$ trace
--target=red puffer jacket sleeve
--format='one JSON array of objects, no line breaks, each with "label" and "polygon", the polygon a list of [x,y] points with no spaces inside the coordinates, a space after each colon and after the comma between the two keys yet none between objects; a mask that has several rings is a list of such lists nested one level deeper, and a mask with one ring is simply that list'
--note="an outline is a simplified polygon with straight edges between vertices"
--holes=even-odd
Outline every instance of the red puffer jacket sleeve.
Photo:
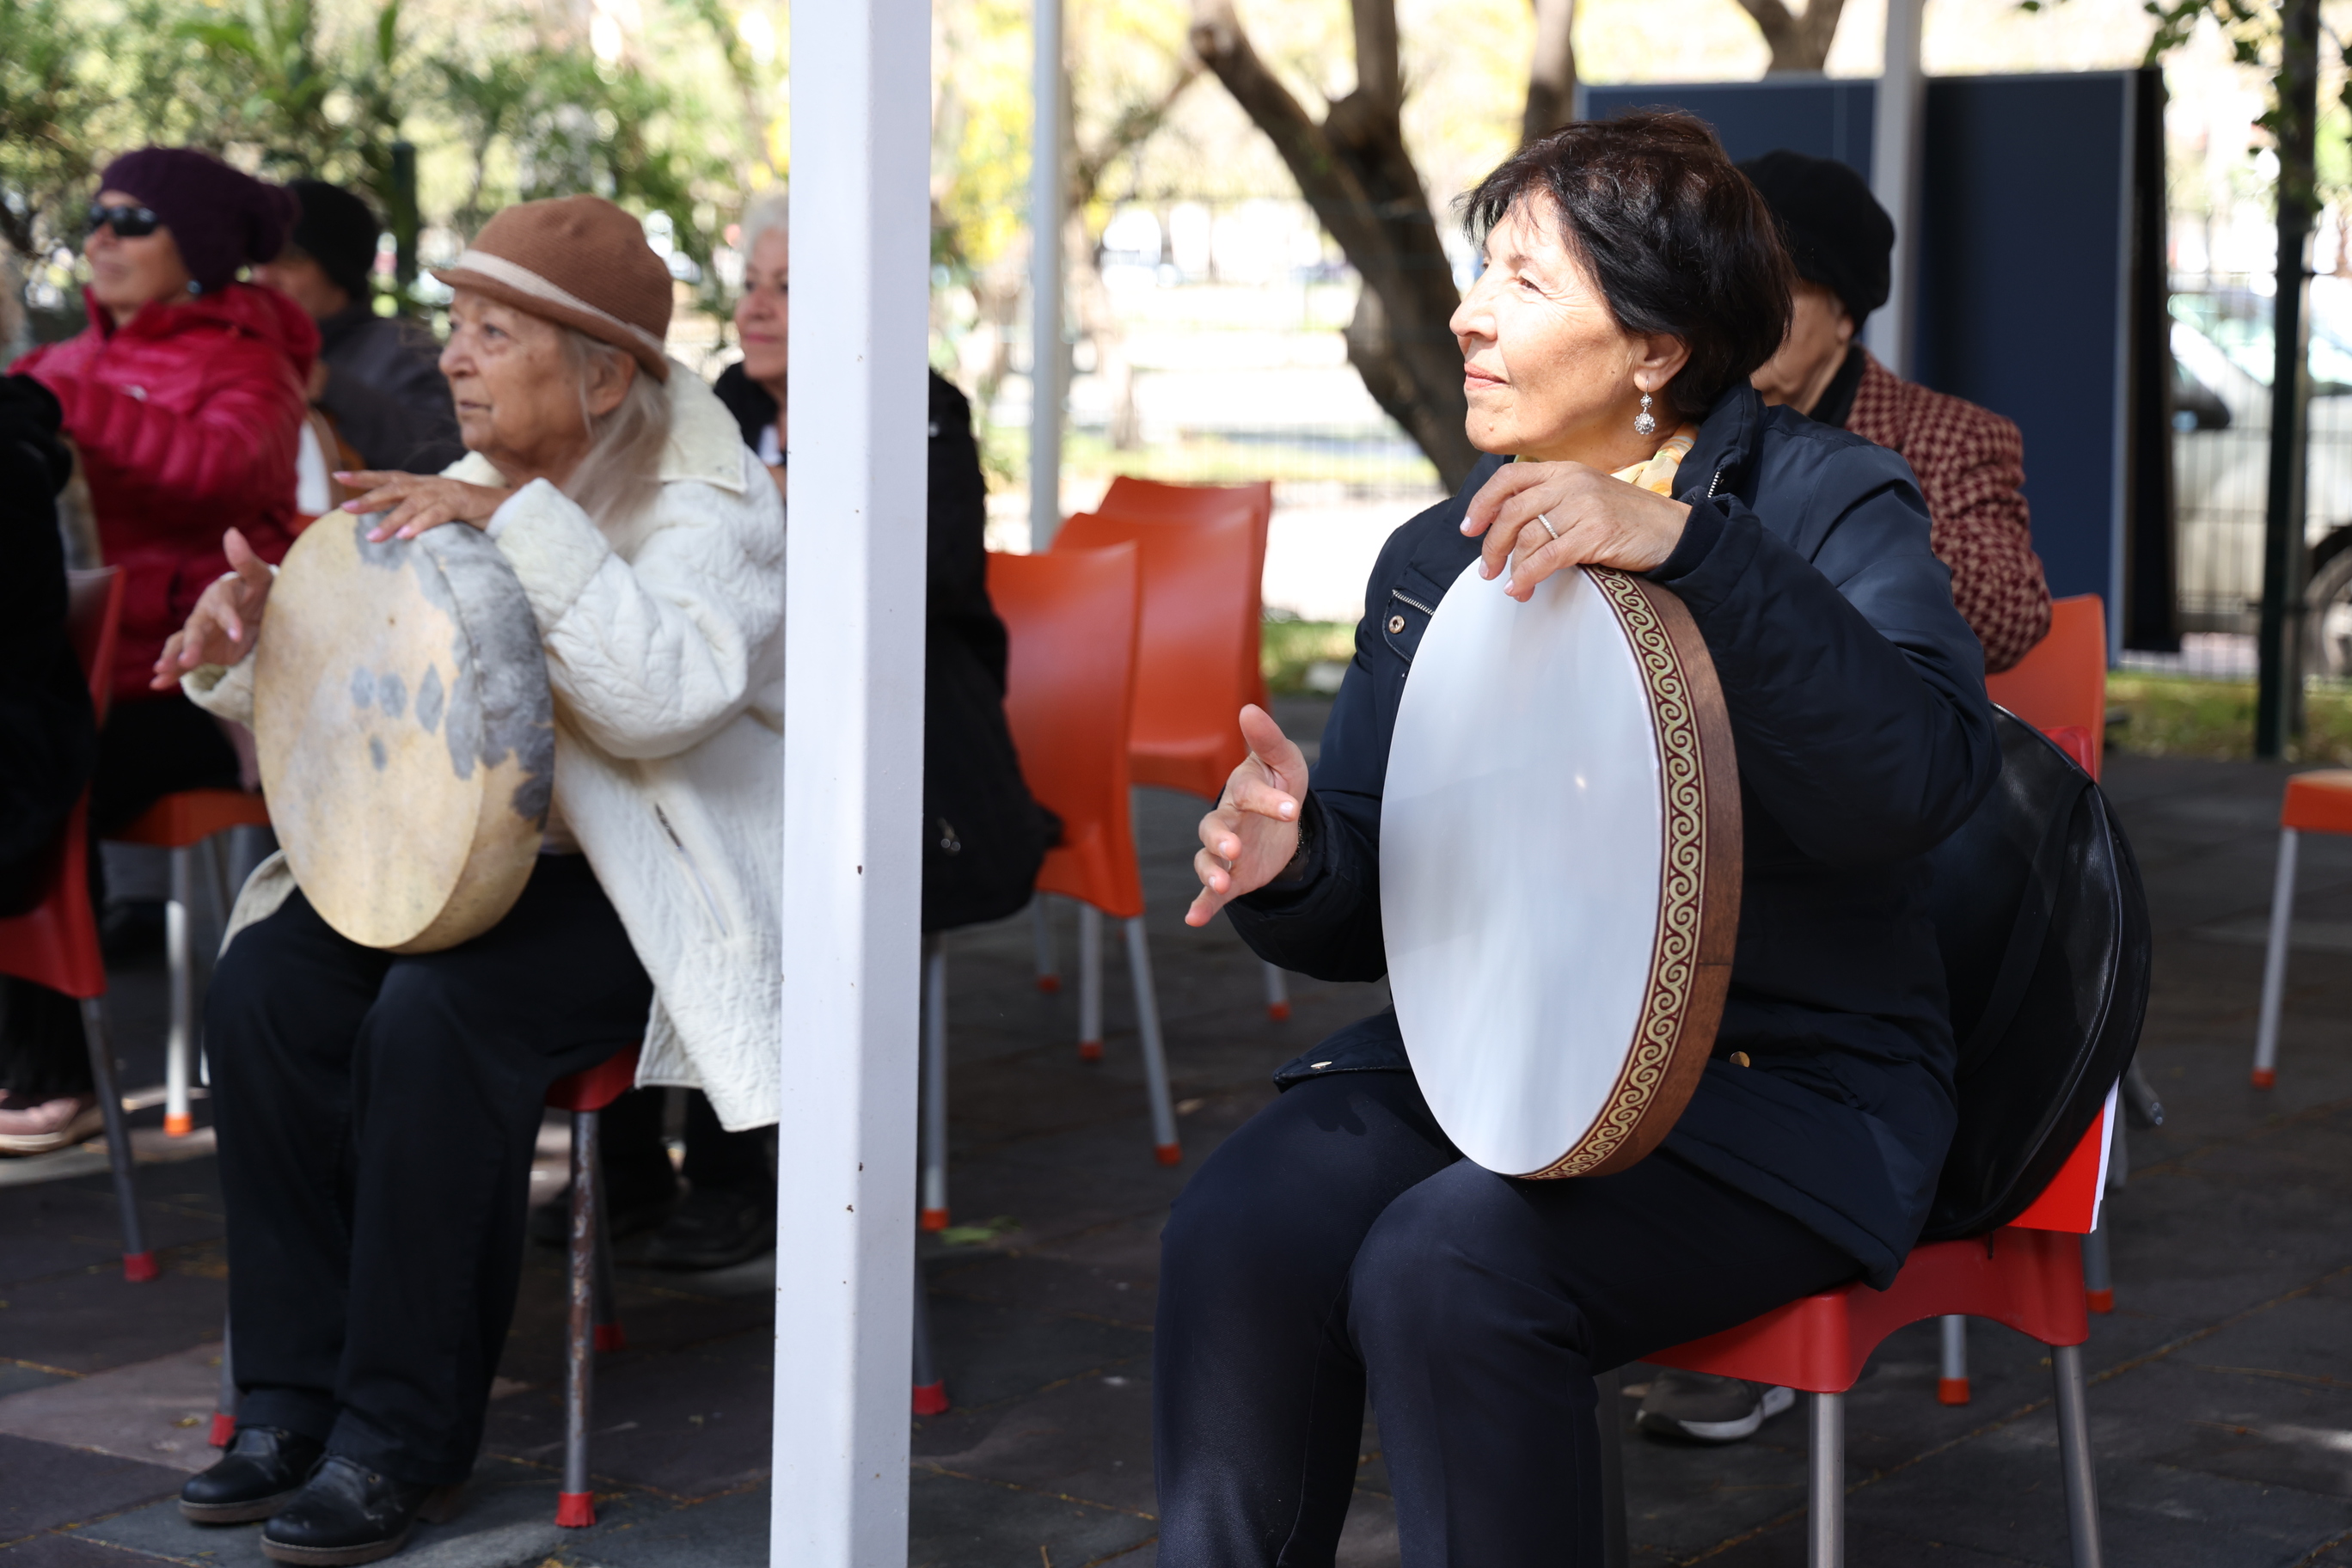
[{"label": "red puffer jacket sleeve", "polygon": [[176,409],[90,377],[64,377],[47,381],[65,408],[65,426],[89,462],[105,467],[140,489],[208,509],[261,501],[280,485],[293,460],[306,399],[284,353],[275,345],[247,337],[224,335],[209,343],[205,375],[212,389],[194,408]]}]

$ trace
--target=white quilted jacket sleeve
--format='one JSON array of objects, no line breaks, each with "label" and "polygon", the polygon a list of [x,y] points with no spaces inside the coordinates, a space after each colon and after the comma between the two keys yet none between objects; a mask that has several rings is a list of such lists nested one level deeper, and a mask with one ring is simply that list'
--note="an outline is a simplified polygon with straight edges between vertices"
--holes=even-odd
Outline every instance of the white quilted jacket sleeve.
[{"label": "white quilted jacket sleeve", "polygon": [[761,477],[739,495],[703,482],[664,483],[647,515],[630,529],[635,543],[625,557],[572,500],[541,479],[523,487],[500,506],[488,529],[522,583],[542,636],[552,689],[567,721],[593,744],[616,758],[657,759],[683,752],[719,729],[755,696],[753,663],[781,626],[783,613],[783,520],[773,485]]}]

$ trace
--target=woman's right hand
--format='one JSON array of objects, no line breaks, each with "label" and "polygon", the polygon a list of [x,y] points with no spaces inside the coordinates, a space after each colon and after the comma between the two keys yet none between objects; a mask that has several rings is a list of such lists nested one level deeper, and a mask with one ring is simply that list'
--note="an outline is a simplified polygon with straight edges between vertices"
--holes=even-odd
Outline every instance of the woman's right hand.
[{"label": "woman's right hand", "polygon": [[273,569],[254,552],[241,532],[232,528],[224,536],[224,552],[233,570],[205,589],[184,628],[170,637],[156,663],[150,687],[161,692],[173,689],[184,674],[205,665],[232,666],[251,653],[257,643],[267,600],[274,577]]},{"label": "woman's right hand", "polygon": [[1199,832],[1203,847],[1195,856],[1195,870],[1203,888],[1184,916],[1189,926],[1204,926],[1224,904],[1269,884],[1287,868],[1299,847],[1299,819],[1307,784],[1307,768],[1302,752],[1266,712],[1252,704],[1240,710],[1240,727],[1251,753],[1233,773],[1217,807],[1202,819]]}]

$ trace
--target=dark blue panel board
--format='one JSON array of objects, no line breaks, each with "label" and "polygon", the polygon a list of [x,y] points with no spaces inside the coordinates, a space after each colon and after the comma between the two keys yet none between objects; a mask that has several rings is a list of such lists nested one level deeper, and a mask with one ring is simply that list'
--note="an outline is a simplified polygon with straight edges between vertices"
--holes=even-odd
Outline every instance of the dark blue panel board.
[{"label": "dark blue panel board", "polygon": [[[1990,407],[2021,425],[2035,540],[2054,595],[2097,593],[2109,599],[2109,625],[2119,628],[2126,397],[2122,351],[2130,275],[2133,73],[1932,78],[1928,84],[1922,205],[1921,316],[1912,370],[1919,382]],[[1598,119],[1636,106],[1682,106],[1713,124],[1736,159],[1786,146],[1870,172],[1874,80],[1811,79],[1790,81],[1584,87],[1583,113]]]},{"label": "dark blue panel board", "polygon": [[1917,380],[1990,407],[2019,423],[2022,433],[2036,546],[2053,595],[2097,593],[2107,598],[2109,625],[2119,629],[2126,390],[2124,346],[2130,270],[2133,78],[2129,72],[1936,79],[1927,97],[1926,170],[1922,186],[1921,319],[1913,362]]},{"label": "dark blue panel board", "polygon": [[1717,84],[1587,86],[1581,88],[1583,117],[1603,119],[1630,107],[1680,107],[1711,123],[1734,160],[1745,160],[1781,147],[1846,163],[1868,179],[1872,167],[1875,80],[1815,78]]}]

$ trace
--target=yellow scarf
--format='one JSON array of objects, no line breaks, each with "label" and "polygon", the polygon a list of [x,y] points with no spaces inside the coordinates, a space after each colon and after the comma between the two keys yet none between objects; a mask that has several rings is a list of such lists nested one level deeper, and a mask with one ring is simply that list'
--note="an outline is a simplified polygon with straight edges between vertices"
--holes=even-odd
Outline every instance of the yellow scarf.
[{"label": "yellow scarf", "polygon": [[[1663,496],[1671,496],[1680,463],[1695,445],[1697,426],[1685,424],[1666,439],[1650,458],[1612,472],[1612,478]],[[1514,457],[1514,462],[1529,460],[1520,457]]]}]

